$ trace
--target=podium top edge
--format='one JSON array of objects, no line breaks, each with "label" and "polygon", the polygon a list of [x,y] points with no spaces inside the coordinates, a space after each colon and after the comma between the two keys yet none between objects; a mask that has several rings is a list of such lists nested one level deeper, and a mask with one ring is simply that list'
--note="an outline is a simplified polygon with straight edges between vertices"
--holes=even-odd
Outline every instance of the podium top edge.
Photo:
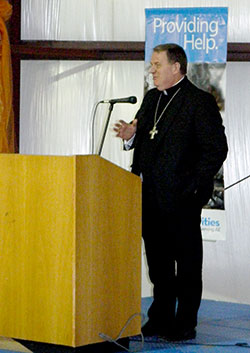
[{"label": "podium top edge", "polygon": [[135,178],[140,178],[136,175],[132,173],[128,170],[97,154],[86,154],[82,155],[78,154],[74,155],[49,155],[31,154],[11,153],[0,153],[0,162],[1,164],[1,159],[5,161],[9,159],[10,160],[12,161],[17,160],[28,162],[29,160],[32,161],[38,161],[42,160],[53,161],[67,159],[73,159],[71,160],[77,163],[78,160],[94,160],[97,164],[99,160],[100,163],[110,164],[113,168],[121,169],[120,170],[126,173],[132,174]]}]

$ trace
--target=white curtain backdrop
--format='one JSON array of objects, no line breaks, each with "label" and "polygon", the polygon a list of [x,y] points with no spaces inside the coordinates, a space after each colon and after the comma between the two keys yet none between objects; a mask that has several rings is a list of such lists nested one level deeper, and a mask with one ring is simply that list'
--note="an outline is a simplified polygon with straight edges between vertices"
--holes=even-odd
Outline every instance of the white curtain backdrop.
[{"label": "white curtain backdrop", "polygon": [[[130,169],[131,159],[131,152],[124,152],[120,139],[116,138],[112,130],[114,124],[119,118],[129,122],[134,116],[140,105],[143,93],[143,85],[144,67],[142,62],[95,61],[91,62],[83,61],[21,61],[21,108],[20,131],[20,152],[24,154],[70,155],[75,154],[91,154],[92,119],[96,103],[104,99],[117,98],[131,96],[136,96],[138,100],[137,104],[123,103],[115,104],[113,110],[109,126],[103,147],[102,156],[126,169]],[[99,104],[96,112],[94,130],[95,153],[99,150],[100,141],[108,114],[109,104]]]},{"label": "white curtain backdrop", "polygon": [[250,4],[249,0],[143,0],[35,0],[22,0],[22,18],[21,35],[23,40],[86,40],[90,41],[94,40],[103,41],[145,41],[145,21],[144,12],[145,8],[176,7],[207,7],[205,6],[220,7],[222,6],[229,7],[228,42],[248,42],[249,38],[250,18],[249,14],[250,10]]},{"label": "white curtain backdrop", "polygon": [[[250,282],[249,278],[250,268],[250,258],[249,254],[250,244],[250,207],[249,203],[250,193],[250,178],[234,186],[225,191],[225,197],[227,228],[226,241],[219,241],[215,243],[204,242],[204,282],[205,290],[204,295],[206,298],[237,302],[250,304]],[[250,175],[250,122],[249,118],[250,106],[249,95],[250,97],[250,87],[248,81],[248,77],[250,77],[250,63],[227,63],[227,84],[226,105],[225,124],[229,147],[229,154],[227,160],[224,165],[224,176],[225,186],[228,186],[249,175]]]},{"label": "white curtain backdrop", "polygon": [[[101,156],[128,170],[131,162],[131,153],[123,151],[121,142],[114,135],[110,128],[117,119],[132,120],[143,98],[144,62],[99,61],[22,61],[21,68],[20,154],[48,154],[63,155],[91,153],[91,120],[96,102],[104,99],[124,97],[135,95],[138,100],[138,104],[115,104],[111,119],[110,126]],[[184,1],[101,0],[97,1],[77,0],[22,0],[22,39],[87,40],[135,40],[144,41],[144,7],[189,6],[229,6],[229,41],[243,42],[250,41],[250,2],[245,0],[237,1],[197,1]],[[250,258],[249,254],[250,244],[250,204],[250,178],[224,192],[225,196],[227,230],[226,241],[204,242],[204,298],[250,304]],[[249,95],[250,63],[231,63],[227,64],[227,84],[226,107],[224,122],[229,145],[229,154],[224,166],[225,187],[250,174],[250,124],[249,120],[250,104]],[[100,104],[96,115],[95,140],[98,145],[108,111],[108,104]],[[151,288],[148,281],[146,267],[143,262],[142,285],[142,296],[152,295]]]}]

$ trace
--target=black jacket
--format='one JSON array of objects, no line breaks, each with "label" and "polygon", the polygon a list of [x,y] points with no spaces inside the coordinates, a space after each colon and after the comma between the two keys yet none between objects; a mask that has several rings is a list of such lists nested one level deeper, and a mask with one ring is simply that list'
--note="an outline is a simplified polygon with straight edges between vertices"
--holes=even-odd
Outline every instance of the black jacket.
[{"label": "black jacket", "polygon": [[132,172],[138,175],[142,174],[144,187],[151,193],[153,199],[157,202],[159,207],[165,210],[172,210],[194,197],[201,207],[206,204],[211,196],[213,188],[213,179],[226,157],[228,149],[221,117],[214,96],[196,87],[185,77],[181,84],[181,88],[168,107],[157,126],[158,132],[152,141],[148,132],[152,130],[156,106],[161,92],[156,89],[148,91],[136,116],[138,122],[136,135],[133,146],[135,148],[132,167]]}]

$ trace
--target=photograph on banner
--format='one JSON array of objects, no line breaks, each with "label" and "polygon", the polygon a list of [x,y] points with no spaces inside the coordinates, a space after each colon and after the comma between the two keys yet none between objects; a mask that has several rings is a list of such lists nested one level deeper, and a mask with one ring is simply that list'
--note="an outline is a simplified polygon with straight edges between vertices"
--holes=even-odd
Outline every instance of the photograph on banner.
[{"label": "photograph on banner", "polygon": [[[144,93],[154,87],[153,79],[150,73],[150,62],[154,47],[160,44],[173,43],[180,45],[185,50],[188,61],[187,75],[190,81],[199,88],[209,92],[214,95],[223,120],[225,113],[226,71],[227,47],[227,34],[228,8],[224,7],[195,7],[191,8],[154,8],[145,10],[146,18],[145,64]],[[224,187],[223,166],[214,177],[214,189],[213,194],[207,205],[203,207],[201,224],[203,239],[208,240],[221,240],[225,239],[225,218]]]}]

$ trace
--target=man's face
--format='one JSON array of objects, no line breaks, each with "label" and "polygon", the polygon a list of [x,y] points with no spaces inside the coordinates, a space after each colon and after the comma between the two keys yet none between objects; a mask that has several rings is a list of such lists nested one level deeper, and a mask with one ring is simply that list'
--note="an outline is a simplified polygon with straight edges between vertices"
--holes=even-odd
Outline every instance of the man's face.
[{"label": "man's face", "polygon": [[153,76],[154,84],[158,90],[162,91],[171,87],[180,79],[182,75],[181,76],[179,69],[181,64],[177,63],[170,63],[165,52],[153,52],[151,60],[151,67],[150,72]]}]

